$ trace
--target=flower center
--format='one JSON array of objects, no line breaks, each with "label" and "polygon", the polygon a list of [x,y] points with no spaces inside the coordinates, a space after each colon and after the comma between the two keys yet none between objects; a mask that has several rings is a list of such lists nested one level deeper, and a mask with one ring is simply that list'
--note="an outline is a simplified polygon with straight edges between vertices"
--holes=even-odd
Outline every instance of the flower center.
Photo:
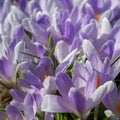
[{"label": "flower center", "polygon": [[48,76],[46,75],[44,75],[44,79],[48,78]]},{"label": "flower center", "polygon": [[100,14],[96,14],[95,16],[96,20],[99,20],[100,16]]},{"label": "flower center", "polygon": [[101,83],[101,79],[99,75],[97,77],[97,81],[96,88],[98,88],[99,87]]}]

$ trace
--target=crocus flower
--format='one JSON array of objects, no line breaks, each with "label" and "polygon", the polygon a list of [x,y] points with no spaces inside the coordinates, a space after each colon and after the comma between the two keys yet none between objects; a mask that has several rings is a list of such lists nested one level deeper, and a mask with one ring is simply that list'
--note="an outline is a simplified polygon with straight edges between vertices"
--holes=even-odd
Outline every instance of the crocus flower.
[{"label": "crocus flower", "polygon": [[[108,1],[104,0],[100,1],[100,0],[94,2],[91,0],[87,0],[87,3],[85,5],[89,3],[90,4],[92,9],[93,9],[94,13],[94,16],[98,21],[101,17],[102,18],[105,16],[112,20],[116,15],[119,9],[119,5],[117,4],[119,4],[119,0],[115,0],[113,4],[113,1],[112,0]],[[88,8],[87,11],[89,11]]]},{"label": "crocus flower", "polygon": [[104,18],[103,18],[101,23],[99,23],[100,25],[100,27],[98,27],[98,22],[97,24],[96,20],[91,20],[89,24],[85,25],[82,29],[81,27],[80,34],[80,35],[83,41],[86,39],[90,39],[88,40],[91,41],[97,51],[100,53],[101,57],[109,56],[111,58],[113,54],[114,43],[114,39],[110,37],[109,36],[110,32],[112,31],[110,22],[109,21],[106,17]]},{"label": "crocus flower", "polygon": [[100,51],[104,53],[101,53],[101,57],[98,51],[96,50],[94,46],[91,42],[92,41],[86,40],[84,40],[82,45],[84,54],[85,54],[85,58],[86,56],[87,58],[90,62],[93,68],[99,72],[102,73],[104,77],[101,77],[104,79],[105,76],[104,76],[106,73],[108,77],[109,75],[108,79],[114,80],[115,78],[119,73],[120,67],[119,65],[120,61],[119,59],[115,61],[110,60],[112,59],[113,47],[111,43],[109,44],[107,44],[105,43],[102,48],[103,51]]},{"label": "crocus flower", "polygon": [[48,45],[47,44],[49,33],[47,32],[41,27],[37,24],[31,19],[29,18],[25,18],[22,22],[22,27],[23,25],[24,29],[32,33],[33,35],[34,41],[39,41],[40,44],[46,46],[44,45]]},{"label": "crocus flower", "polygon": [[46,57],[43,57],[40,61],[38,65],[36,66],[34,70],[30,70],[37,76],[38,76],[38,77],[41,81],[45,81],[43,80],[49,76],[53,76],[54,75],[53,66],[53,62],[50,58]]},{"label": "crocus flower", "polygon": [[8,106],[7,109],[7,113],[10,120],[14,119],[17,120],[22,120],[23,118],[23,117],[19,110],[18,110],[13,106]]},{"label": "crocus flower", "polygon": [[14,48],[14,49],[9,47],[9,49],[7,57],[2,57],[0,60],[0,65],[2,69],[0,69],[0,75],[1,81],[5,83],[5,85],[8,81],[9,84],[13,84],[14,88],[16,86],[14,86],[16,83],[16,73],[18,69],[19,65],[18,67],[17,60],[19,59],[18,54],[19,54],[19,50],[23,47],[24,47],[24,44],[21,40]]},{"label": "crocus flower", "polygon": [[65,72],[70,65],[71,65],[75,58],[77,54],[79,45],[80,45],[80,42],[79,41],[75,41],[75,44],[73,41],[73,43],[70,47],[66,42],[62,41],[59,41],[56,45],[56,46],[55,50],[54,55],[58,61],[59,63],[59,64],[56,69],[56,73],[61,72],[59,71]]},{"label": "crocus flower", "polygon": [[[33,97],[31,95],[27,95],[25,98],[24,103],[23,104],[17,103],[11,103],[11,105],[7,106],[7,113],[10,120],[14,119],[16,120],[20,119],[19,120],[25,119],[23,120],[32,120],[36,117],[34,117],[36,112],[36,104]],[[19,105],[20,106],[19,109],[14,106],[17,105],[15,106]],[[24,117],[21,112],[21,111],[24,111]]]},{"label": "crocus flower", "polygon": [[[111,110],[111,115],[108,117],[114,117],[115,115],[116,119],[120,117],[120,101],[119,97],[120,99],[119,93],[117,89],[117,86],[115,86],[115,88],[108,94],[106,96],[103,100],[103,102],[105,106],[107,109],[107,111],[108,109],[110,113]],[[106,110],[106,114],[108,114],[108,110],[107,112]]]},{"label": "crocus flower", "polygon": [[[13,98],[13,99],[10,104],[10,105],[7,106],[7,113],[10,120],[12,120],[13,115],[14,117],[14,112],[13,114],[12,109],[15,109],[16,113],[16,117],[18,115],[22,116],[23,119],[27,120],[31,120],[35,119],[35,117],[36,113],[41,114],[42,114],[41,109],[39,106],[41,104],[41,100],[43,96],[49,93],[49,94],[56,90],[56,85],[53,86],[53,82],[55,85],[55,81],[54,78],[50,77],[44,79],[43,85],[41,80],[31,72],[29,71],[24,71],[24,74],[25,80],[20,79],[18,80],[19,90],[11,90],[11,94]],[[46,113],[45,118],[45,120],[49,119],[50,118],[52,120],[53,118],[52,114],[50,113]],[[24,115],[23,115],[21,111],[25,112],[24,113]],[[15,119],[17,120],[17,118]]]},{"label": "crocus flower", "polygon": [[41,107],[42,110],[48,112],[53,112],[53,113],[57,112],[61,113],[68,112],[73,113],[80,117],[82,119],[86,119],[91,109],[93,108],[100,103],[100,102],[114,87],[114,83],[111,81],[107,82],[101,86],[96,89],[96,81],[94,77],[95,77],[94,75],[90,77],[92,78],[87,81],[87,82],[84,90],[80,88],[79,89],[74,86],[72,81],[67,75],[63,73],[59,73],[56,80],[56,83],[59,91],[62,96],[52,95],[47,95],[43,98],[42,102]]}]

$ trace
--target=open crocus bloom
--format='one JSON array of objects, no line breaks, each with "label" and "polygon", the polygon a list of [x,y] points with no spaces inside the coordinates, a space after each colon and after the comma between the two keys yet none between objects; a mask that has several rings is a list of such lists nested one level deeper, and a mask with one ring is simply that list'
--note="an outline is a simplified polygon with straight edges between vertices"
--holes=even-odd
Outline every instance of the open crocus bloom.
[{"label": "open crocus bloom", "polygon": [[101,86],[96,89],[96,85],[95,74],[92,75],[90,79],[86,82],[86,85],[84,89],[80,88],[76,88],[73,84],[72,80],[69,77],[69,76],[63,73],[59,73],[57,76],[56,81],[57,86],[59,91],[61,95],[62,96],[52,95],[47,95],[43,98],[42,102],[41,107],[42,110],[47,112],[51,112],[55,113],[56,112],[61,113],[66,112],[66,113],[68,112],[76,114],[78,116],[83,119],[86,119],[91,109],[93,108],[100,103],[103,99],[114,87],[114,83],[111,81],[107,82]]}]

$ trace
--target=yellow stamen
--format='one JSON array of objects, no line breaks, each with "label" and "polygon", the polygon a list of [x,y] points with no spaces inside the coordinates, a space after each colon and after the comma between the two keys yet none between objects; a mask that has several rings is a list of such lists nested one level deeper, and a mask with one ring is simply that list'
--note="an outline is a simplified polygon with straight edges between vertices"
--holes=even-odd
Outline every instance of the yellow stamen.
[{"label": "yellow stamen", "polygon": [[96,20],[99,20],[100,16],[100,14],[96,14],[95,16]]},{"label": "yellow stamen", "polygon": [[5,119],[5,120],[9,120],[7,116]]},{"label": "yellow stamen", "polygon": [[46,75],[44,75],[44,79],[48,78],[48,76]]},{"label": "yellow stamen", "polygon": [[101,79],[100,76],[97,76],[97,81],[96,88],[98,88],[99,87],[101,83]]},{"label": "yellow stamen", "polygon": [[120,100],[117,105],[117,110],[120,114]]}]

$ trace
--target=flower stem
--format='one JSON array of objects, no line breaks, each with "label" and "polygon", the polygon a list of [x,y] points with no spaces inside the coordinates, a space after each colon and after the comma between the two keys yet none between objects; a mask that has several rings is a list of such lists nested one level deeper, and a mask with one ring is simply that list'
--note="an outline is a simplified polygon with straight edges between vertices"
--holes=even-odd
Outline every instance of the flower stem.
[{"label": "flower stem", "polygon": [[95,107],[94,114],[94,120],[98,120],[98,115],[99,105]]}]

